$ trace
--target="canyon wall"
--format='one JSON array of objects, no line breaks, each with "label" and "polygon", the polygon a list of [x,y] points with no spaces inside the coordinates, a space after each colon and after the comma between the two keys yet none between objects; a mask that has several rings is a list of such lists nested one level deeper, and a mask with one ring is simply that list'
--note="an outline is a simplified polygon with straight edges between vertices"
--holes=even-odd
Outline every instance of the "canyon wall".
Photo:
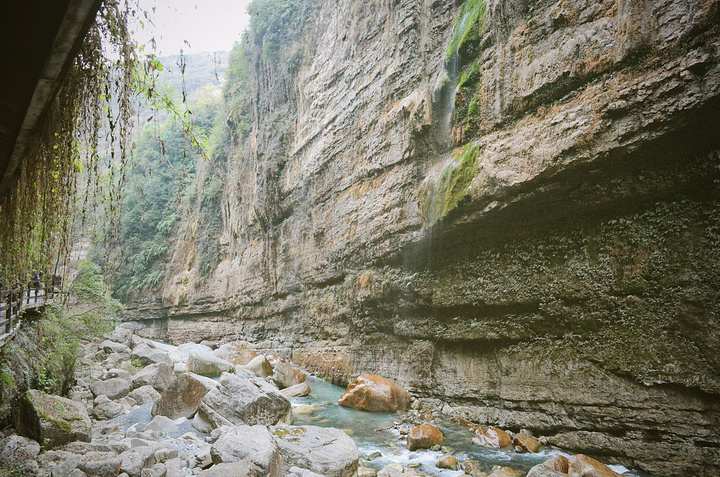
[{"label": "canyon wall", "polygon": [[[434,0],[327,0],[317,4],[292,45],[293,65],[271,63],[256,53],[252,58],[251,126],[246,136],[236,136],[228,155],[222,197],[211,222],[199,211],[187,218],[181,230],[160,301],[135,312],[170,341],[241,338],[277,352],[341,385],[360,373],[373,372],[399,381],[425,404],[459,416],[516,430],[526,427],[567,449],[600,455],[604,460],[664,475],[716,475],[720,469],[720,39],[720,6],[716,0],[504,0],[458,2]],[[210,234],[219,258],[208,273],[200,270],[199,249]]]}]

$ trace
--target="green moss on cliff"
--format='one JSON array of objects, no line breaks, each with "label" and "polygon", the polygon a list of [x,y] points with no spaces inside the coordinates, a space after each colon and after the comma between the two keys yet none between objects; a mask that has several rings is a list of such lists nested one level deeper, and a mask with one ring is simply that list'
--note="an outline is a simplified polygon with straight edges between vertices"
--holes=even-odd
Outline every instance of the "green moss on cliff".
[{"label": "green moss on cliff", "polygon": [[486,4],[485,0],[467,0],[463,6],[455,25],[450,43],[448,45],[446,55],[446,62],[450,62],[455,55],[462,49],[464,45],[471,41],[479,41],[484,30],[486,17]]},{"label": "green moss on cliff", "polygon": [[453,161],[444,168],[435,184],[424,184],[418,191],[419,204],[423,226],[431,226],[446,216],[463,201],[467,194],[467,189],[471,182],[478,172],[477,158],[481,152],[481,146],[470,144],[464,147],[461,152],[455,154]]}]

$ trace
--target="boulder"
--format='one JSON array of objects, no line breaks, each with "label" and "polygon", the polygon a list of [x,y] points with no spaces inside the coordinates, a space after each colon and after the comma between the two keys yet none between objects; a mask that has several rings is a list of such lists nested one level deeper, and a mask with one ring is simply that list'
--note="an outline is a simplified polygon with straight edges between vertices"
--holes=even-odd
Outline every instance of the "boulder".
[{"label": "boulder", "polygon": [[198,413],[202,419],[211,423],[215,428],[225,425],[272,425],[284,420],[291,418],[291,404],[278,390],[265,381],[246,371],[237,374],[223,373],[220,378],[219,385],[207,393],[199,406]]},{"label": "boulder", "polygon": [[374,469],[367,467],[361,467],[363,466],[359,467],[357,473],[357,477],[376,477],[379,473]]},{"label": "boulder", "polygon": [[29,390],[20,400],[13,417],[16,430],[21,434],[43,444],[44,448],[47,449],[77,440],[90,442],[92,434],[91,427],[91,421],[83,404],[58,396],[45,394],[36,390]]},{"label": "boulder", "polygon": [[152,415],[162,415],[174,420],[183,417],[190,418],[197,410],[200,404],[207,393],[214,386],[210,386],[191,374],[185,374],[179,376],[162,394],[159,400],[154,403],[152,410]]},{"label": "boulder", "polygon": [[558,472],[567,474],[569,471],[569,462],[568,458],[562,455],[557,456],[548,460],[541,464],[547,468]]},{"label": "boulder", "polygon": [[338,404],[342,406],[363,410],[377,412],[391,412],[399,410],[405,410],[409,407],[411,398],[407,391],[394,382],[373,374],[365,374],[360,376],[348,385],[347,389],[343,395],[339,399]]},{"label": "boulder", "polygon": [[142,366],[146,366],[159,363],[163,363],[172,366],[173,363],[167,353],[151,346],[147,343],[141,343],[132,349],[131,358]]},{"label": "boulder", "polygon": [[298,427],[285,425],[279,425],[272,428],[272,434],[275,436],[284,468],[289,468],[296,466],[329,477],[337,477],[354,476],[357,470],[359,454],[354,440],[341,430],[332,428],[324,428],[313,426]]},{"label": "boulder", "polygon": [[115,342],[110,340],[106,340],[99,344],[99,348],[107,354],[116,353],[127,356],[129,356],[131,352],[130,348],[125,344]]},{"label": "boulder", "polygon": [[154,389],[151,385],[144,385],[130,392],[128,396],[136,401],[137,405],[142,405],[152,403],[161,398],[161,394]]},{"label": "boulder", "polygon": [[608,467],[600,462],[584,454],[580,454],[570,457],[568,465],[568,473],[570,477],[615,477],[620,475],[612,470]]},{"label": "boulder", "polygon": [[[14,435],[0,439],[0,469],[9,469],[13,464],[22,468],[26,472],[18,475],[34,475],[33,472],[37,466],[36,459],[40,451],[40,445],[36,442],[25,437]],[[12,475],[9,471],[8,475]]]},{"label": "boulder", "polygon": [[79,463],[77,468],[87,475],[93,477],[115,477],[119,474],[122,463],[122,459],[113,452],[88,452],[85,456]]},{"label": "boulder", "polygon": [[488,477],[518,477],[522,474],[509,467],[501,467],[491,473]]},{"label": "boulder", "polygon": [[130,477],[140,477],[142,469],[152,464],[153,458],[153,454],[152,447],[148,446],[137,447],[132,448],[120,454],[121,466],[120,471],[126,473]]},{"label": "boulder", "polygon": [[381,469],[377,474],[377,477],[400,477],[406,470],[399,464],[388,464]]},{"label": "boulder", "polygon": [[407,439],[407,448],[412,451],[418,449],[428,449],[436,445],[440,445],[444,443],[444,435],[441,429],[430,424],[425,423],[412,428],[408,434]]},{"label": "boulder", "polygon": [[534,453],[538,452],[542,449],[542,445],[538,441],[532,437],[526,434],[520,433],[515,435],[514,440],[515,444],[521,446],[522,448]]},{"label": "boulder", "polygon": [[273,370],[272,366],[264,356],[257,356],[247,363],[243,368],[251,372],[258,377],[265,378],[273,375]]},{"label": "boulder", "polygon": [[161,393],[166,390],[175,379],[174,371],[172,366],[166,363],[160,363],[147,366],[136,374],[131,381],[134,389],[147,385],[151,386],[157,391]]},{"label": "boulder", "polygon": [[568,475],[567,473],[559,472],[547,467],[542,464],[538,464],[530,469],[526,477],[567,477]]},{"label": "boulder", "polygon": [[201,355],[213,355],[213,350],[207,346],[201,344],[191,343],[187,343],[178,346],[177,348],[169,352],[168,355],[174,363],[187,362],[192,354],[195,353]]},{"label": "boulder", "polygon": [[476,437],[472,439],[472,442],[479,445],[498,449],[512,445],[512,439],[508,433],[498,428],[488,427],[479,427],[475,429]]},{"label": "boulder", "polygon": [[121,378],[131,382],[132,377],[129,372],[123,369],[116,368],[112,368],[107,371],[105,379],[116,378]]},{"label": "boulder", "polygon": [[254,470],[251,463],[245,462],[237,462],[235,463],[225,463],[212,466],[211,468],[200,473],[198,477],[254,477],[258,475]]},{"label": "boulder", "polygon": [[246,344],[235,342],[222,344],[218,349],[213,352],[214,355],[220,358],[231,362],[236,365],[245,365],[258,355],[257,353],[246,348]]},{"label": "boulder", "polygon": [[93,409],[93,415],[99,420],[108,420],[114,418],[123,413],[123,405],[115,401],[108,401],[97,405]]},{"label": "boulder", "polygon": [[445,455],[439,459],[436,463],[436,467],[444,469],[457,470],[458,468],[458,459],[451,455]]},{"label": "boulder", "polygon": [[260,475],[265,475],[281,477],[283,475],[281,462],[277,444],[266,426],[259,425],[253,426],[238,426],[228,429],[213,445],[210,452],[214,463],[228,463],[245,461],[251,463],[255,471]]},{"label": "boulder", "polygon": [[194,352],[190,354],[188,361],[188,371],[202,376],[215,377],[219,376],[224,372],[234,372],[235,366],[228,361],[216,357],[209,353],[200,353]]},{"label": "boulder", "polygon": [[280,391],[283,395],[289,398],[292,397],[302,397],[306,396],[310,394],[311,390],[310,386],[307,383],[303,383],[288,387]]},{"label": "boulder", "polygon": [[90,389],[94,396],[96,397],[100,395],[106,395],[109,399],[114,400],[121,398],[128,394],[132,388],[131,382],[121,378],[117,377],[101,381],[96,381],[90,385]]},{"label": "boulder", "polygon": [[133,329],[119,326],[107,335],[107,339],[112,342],[119,343],[124,345],[130,348],[132,344]]},{"label": "boulder", "polygon": [[298,369],[290,365],[283,362],[277,362],[274,367],[273,378],[281,385],[281,389],[297,385],[302,383],[307,379],[307,375]]},{"label": "boulder", "polygon": [[469,460],[462,463],[462,469],[466,475],[470,475],[472,477],[486,477],[487,475],[482,469],[479,462],[476,460]]},{"label": "boulder", "polygon": [[145,426],[144,431],[148,431],[157,432],[161,434],[178,432],[178,428],[174,421],[164,416],[160,416],[156,416]]}]

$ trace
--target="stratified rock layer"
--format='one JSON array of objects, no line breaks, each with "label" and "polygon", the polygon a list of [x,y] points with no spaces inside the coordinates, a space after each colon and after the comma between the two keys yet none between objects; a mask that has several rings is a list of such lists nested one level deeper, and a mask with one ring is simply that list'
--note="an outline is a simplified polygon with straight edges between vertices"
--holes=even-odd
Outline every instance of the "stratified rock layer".
[{"label": "stratified rock layer", "polygon": [[[427,404],[480,422],[511,429],[530,428],[571,450],[603,454],[605,460],[665,475],[717,475],[720,463],[720,266],[720,156],[720,9],[716,0],[488,1],[481,29],[454,53],[446,51],[462,7],[456,1],[320,2],[287,50],[296,53],[291,68],[274,63],[252,49],[252,131],[232,135],[223,195],[212,215],[193,214],[182,226],[164,289],[158,324],[147,329],[177,342],[225,337],[261,343],[342,385],[360,373],[376,373],[396,380]],[[195,231],[214,222],[216,244],[198,244]],[[214,269],[201,268],[201,248],[217,250]]]}]

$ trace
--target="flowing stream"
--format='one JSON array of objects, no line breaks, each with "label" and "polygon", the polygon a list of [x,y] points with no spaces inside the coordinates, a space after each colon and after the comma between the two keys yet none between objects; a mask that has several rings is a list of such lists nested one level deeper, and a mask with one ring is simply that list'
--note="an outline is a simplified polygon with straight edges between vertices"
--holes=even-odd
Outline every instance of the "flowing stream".
[{"label": "flowing stream", "polygon": [[[394,425],[401,420],[402,416],[392,413],[374,413],[350,409],[336,404],[344,389],[312,376],[308,376],[307,381],[312,391],[309,396],[290,399],[293,403],[319,407],[312,415],[295,415],[295,426],[312,425],[345,429],[356,441],[361,459],[367,466],[378,470],[387,464],[396,463],[405,466],[419,466],[416,470],[432,475],[456,476],[465,474],[461,471],[438,469],[435,464],[444,454],[438,451],[423,450],[409,451],[398,430],[394,429]],[[445,446],[452,450],[460,462],[471,459],[477,460],[485,472],[491,473],[494,465],[507,466],[521,472],[526,472],[535,465],[560,454],[567,455],[557,450],[545,448],[539,453],[517,453],[511,450],[497,450],[476,445],[470,441],[474,434],[465,425],[440,417],[433,423],[442,429],[445,437]],[[612,466],[613,470],[635,476],[640,474],[630,473],[622,466]]]}]

